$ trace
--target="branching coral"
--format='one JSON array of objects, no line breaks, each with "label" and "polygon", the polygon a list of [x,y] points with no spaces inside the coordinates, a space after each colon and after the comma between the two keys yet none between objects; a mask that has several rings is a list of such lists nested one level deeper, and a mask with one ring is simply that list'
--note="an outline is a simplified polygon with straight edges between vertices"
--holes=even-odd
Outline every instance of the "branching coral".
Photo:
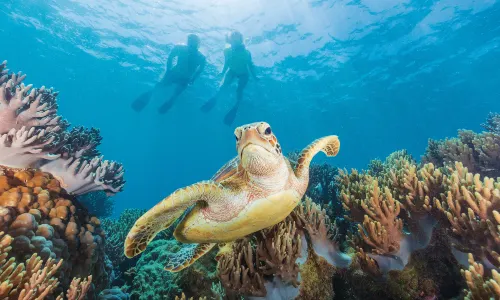
[{"label": "branching coral", "polygon": [[333,266],[344,268],[348,266],[351,260],[350,257],[340,251],[338,246],[337,229],[336,224],[332,223],[325,210],[320,208],[318,204],[314,203],[309,197],[306,197],[304,202],[296,208],[292,216],[296,221],[298,227],[307,232],[309,238],[313,249],[316,254],[322,257]]},{"label": "branching coral", "polygon": [[262,239],[259,241],[256,249],[258,261],[262,262],[259,267],[263,275],[271,275],[277,277],[282,281],[295,287],[299,287],[298,275],[299,271],[299,267],[295,261],[301,256],[301,240],[298,234],[295,222],[290,219],[288,219],[283,222],[281,222],[270,229],[261,231]]},{"label": "branching coral", "polygon": [[498,229],[500,222],[500,180],[495,181],[487,177],[481,180],[479,174],[471,174],[461,163],[457,162],[453,168],[449,168],[449,175],[444,178],[444,183],[446,187],[446,191],[441,200],[435,199],[435,206],[446,215],[450,225],[451,230],[456,241],[456,247],[463,252],[471,252],[476,256],[486,259],[491,264],[498,267],[500,266],[500,233]]},{"label": "branching coral", "polygon": [[488,131],[496,134],[500,134],[500,114],[496,113],[490,113],[487,118],[487,120],[485,123],[481,124],[482,127]]},{"label": "branching coral", "polygon": [[258,272],[258,262],[256,258],[255,252],[249,240],[243,240],[234,243],[233,248],[224,255],[219,256],[218,270],[220,279],[228,294],[239,294],[265,297],[266,293],[263,276]]},{"label": "branching coral", "polygon": [[458,138],[447,139],[442,141],[429,140],[429,144],[423,159],[423,163],[431,162],[438,167],[444,166],[446,164],[452,164],[456,161],[461,162],[471,173],[478,173],[484,176],[495,177],[500,176],[500,129],[499,131],[500,118],[498,114],[490,114],[487,121],[483,126],[489,132],[477,133],[467,130],[460,130],[458,134]]},{"label": "branching coral", "polygon": [[339,174],[336,179],[336,184],[341,196],[343,208],[349,213],[345,218],[351,221],[358,221],[364,219],[364,211],[361,205],[361,201],[369,196],[369,188],[370,184],[374,179],[373,177],[367,174],[358,172],[359,171],[353,169],[349,174],[347,170],[340,170]]},{"label": "branching coral", "polygon": [[469,289],[464,291],[466,300],[481,300],[500,299],[500,274],[496,270],[492,270],[492,275],[490,279],[485,279],[485,272],[484,268],[482,264],[475,261],[472,254],[469,254],[469,266],[468,270],[461,270],[462,274],[466,281],[468,288]]},{"label": "branching coral", "polygon": [[[0,232],[0,299],[7,299],[34,300],[42,299],[54,293],[59,284],[59,280],[55,275],[62,266],[63,260],[60,260],[57,264],[51,257],[44,263],[38,255],[34,254],[24,263],[16,263],[14,258],[7,259],[11,250],[14,239],[10,236]],[[87,279],[82,282],[81,279],[73,279],[66,295],[68,300],[82,300],[88,292],[92,278],[90,275]],[[56,300],[63,300],[62,294]]]},{"label": "branching coral", "polygon": [[82,127],[76,127],[66,132],[69,124],[57,115],[57,103],[56,98],[58,93],[44,87],[37,89],[30,85],[26,86],[22,83],[24,76],[9,74],[5,68],[6,61],[0,67],[0,165],[15,168],[38,168],[55,176],[69,193],[78,195],[100,190],[104,191],[109,195],[115,194],[124,188],[123,169],[120,164],[102,159],[96,147],[100,144],[101,138],[97,129],[86,129]]},{"label": "branching coral", "polygon": [[[382,163],[377,165],[378,171],[360,172],[354,170],[349,174],[345,171],[340,172],[336,183],[339,188],[344,207],[349,214],[347,218],[358,223],[358,231],[359,237],[352,237],[353,246],[360,247],[368,251],[369,255],[375,254],[379,264],[384,266],[385,270],[396,268],[401,269],[407,263],[409,254],[413,251],[424,247],[429,243],[435,221],[429,213],[432,209],[433,199],[443,192],[441,171],[436,169],[432,164],[428,164],[419,169],[411,156],[406,151],[399,151],[392,154]],[[403,233],[403,226],[410,230],[410,235]],[[396,264],[390,258],[394,257]]]},{"label": "branching coral", "polygon": [[53,259],[63,259],[64,261],[59,269],[61,286],[67,289],[70,284],[69,277],[86,277],[93,274],[95,290],[99,291],[107,287],[109,283],[109,269],[106,269],[103,240],[104,235],[101,229],[99,220],[88,215],[85,209],[68,197],[59,186],[59,182],[49,175],[41,172],[0,169],[0,228],[14,239],[11,255],[16,263],[28,259],[35,253],[44,260]]},{"label": "branching coral", "polygon": [[384,255],[396,253],[401,248],[399,244],[403,236],[403,226],[402,221],[398,216],[400,212],[400,203],[393,198],[389,189],[385,188],[384,193],[381,194],[377,181],[374,181],[373,188],[371,192],[371,197],[361,202],[361,205],[366,212],[362,225],[358,225],[358,230],[365,243],[370,247],[373,253]]}]

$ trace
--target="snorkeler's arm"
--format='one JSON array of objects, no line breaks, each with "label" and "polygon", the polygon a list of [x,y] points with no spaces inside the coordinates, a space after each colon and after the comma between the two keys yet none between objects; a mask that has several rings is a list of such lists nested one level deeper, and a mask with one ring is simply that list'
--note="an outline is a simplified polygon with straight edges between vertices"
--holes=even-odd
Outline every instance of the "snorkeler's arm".
[{"label": "snorkeler's arm", "polygon": [[248,50],[248,68],[250,72],[254,79],[258,79],[257,74],[256,76],[255,66],[252,59],[251,53]]},{"label": "snorkeler's arm", "polygon": [[230,48],[226,48],[224,51],[224,64],[223,69],[221,73],[223,76],[226,73],[229,68],[229,57],[231,49]]},{"label": "snorkeler's arm", "polygon": [[171,70],[172,66],[172,65],[174,58],[178,56],[180,51],[180,46],[177,45],[176,47],[175,45],[168,57],[167,64],[167,72]]},{"label": "snorkeler's arm", "polygon": [[200,60],[199,65],[196,70],[191,79],[191,82],[195,82],[194,81],[201,73],[205,67],[206,63],[206,59],[204,55],[200,54]]}]

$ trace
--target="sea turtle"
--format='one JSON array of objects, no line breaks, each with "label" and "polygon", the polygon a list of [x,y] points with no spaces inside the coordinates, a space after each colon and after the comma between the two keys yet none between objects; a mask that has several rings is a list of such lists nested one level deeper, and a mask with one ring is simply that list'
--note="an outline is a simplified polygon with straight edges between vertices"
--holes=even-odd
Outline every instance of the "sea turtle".
[{"label": "sea turtle", "polygon": [[180,251],[171,257],[166,269],[172,272],[180,271],[193,263],[217,244],[231,242],[278,223],[286,218],[299,203],[307,188],[309,180],[309,167],[312,159],[320,150],[328,156],[336,156],[340,146],[339,138],[334,135],[317,139],[301,152],[294,171],[288,160],[283,156],[281,148],[269,125],[263,121],[242,126],[235,129],[236,145],[238,155],[221,168],[210,181],[203,181],[177,190],[148,211],[138,219],[126,237],[124,252],[127,257],[131,258],[143,252],[150,241],[161,231],[169,227],[184,214],[184,218],[178,223],[173,236],[179,241],[186,244]]}]

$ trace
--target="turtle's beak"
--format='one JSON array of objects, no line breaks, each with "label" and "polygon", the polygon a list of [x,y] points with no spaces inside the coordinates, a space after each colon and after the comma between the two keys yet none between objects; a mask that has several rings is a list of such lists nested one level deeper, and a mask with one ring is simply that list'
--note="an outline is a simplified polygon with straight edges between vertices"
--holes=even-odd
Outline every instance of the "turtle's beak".
[{"label": "turtle's beak", "polygon": [[271,146],[268,141],[261,137],[261,135],[254,129],[250,130],[248,130],[243,132],[241,138],[241,139],[238,145],[238,154],[241,158],[243,152],[245,148],[251,145],[259,146],[270,152],[268,148],[272,147]]}]

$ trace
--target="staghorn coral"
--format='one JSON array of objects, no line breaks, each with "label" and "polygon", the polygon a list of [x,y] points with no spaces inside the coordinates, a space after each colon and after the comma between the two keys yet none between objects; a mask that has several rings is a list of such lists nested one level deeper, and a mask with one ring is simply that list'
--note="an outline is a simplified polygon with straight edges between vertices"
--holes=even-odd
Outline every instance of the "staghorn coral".
[{"label": "staghorn coral", "polygon": [[350,257],[340,251],[338,243],[338,238],[337,225],[331,222],[325,210],[321,210],[320,206],[312,201],[309,197],[305,197],[305,200],[297,207],[292,215],[296,222],[298,227],[307,232],[310,242],[315,254],[322,257],[330,264],[334,266],[343,268],[348,266],[351,261]]},{"label": "staghorn coral", "polygon": [[70,285],[70,277],[86,277],[91,274],[94,279],[91,294],[95,291],[99,291],[107,287],[109,283],[109,271],[106,267],[103,241],[104,235],[100,227],[100,222],[97,218],[89,216],[86,210],[68,196],[60,187],[58,181],[48,174],[39,171],[0,169],[0,180],[3,184],[0,189],[0,219],[3,220],[1,228],[13,238],[11,257],[17,262],[24,261],[36,253],[44,260],[53,259],[64,260],[59,270],[61,287],[67,289]]},{"label": "staghorn coral", "polygon": [[80,278],[76,279],[73,279],[68,290],[66,294],[67,299],[70,300],[81,300],[85,299],[85,297],[90,287],[92,280],[92,275],[89,275],[87,278],[82,281]]},{"label": "staghorn coral", "polygon": [[473,255],[469,253],[468,258],[469,262],[469,266],[468,270],[461,269],[462,275],[465,279],[467,284],[468,290],[464,290],[465,295],[464,299],[469,300],[479,300],[500,299],[500,274],[496,270],[492,270],[491,278],[487,279],[485,277],[485,272],[484,268],[482,264],[475,261]]},{"label": "staghorn coral", "polygon": [[228,295],[236,295],[265,296],[267,292],[264,283],[263,276],[259,273],[258,264],[255,253],[255,250],[249,240],[242,240],[234,243],[231,249],[223,255],[219,255],[218,267],[218,272],[220,280]]},{"label": "staghorn coral", "polygon": [[449,175],[442,179],[445,185],[446,191],[440,199],[435,199],[435,205],[441,212],[445,214],[449,222],[449,227],[452,234],[455,239],[455,246],[462,252],[469,252],[487,261],[490,269],[492,265],[500,267],[500,233],[498,229],[500,222],[500,215],[498,212],[500,209],[500,179],[496,181],[487,177],[481,180],[479,174],[475,174],[469,173],[467,168],[460,162],[456,162],[455,166],[448,168]]},{"label": "staghorn coral", "polygon": [[498,129],[499,119],[499,114],[490,114],[485,124],[481,124],[488,132],[476,133],[469,130],[459,130],[457,138],[446,139],[441,141],[430,140],[425,154],[422,159],[423,164],[431,162],[439,168],[448,164],[453,164],[457,161],[462,163],[470,172],[479,174],[490,177],[496,177],[500,176],[500,130]]},{"label": "staghorn coral", "polygon": [[295,261],[301,256],[301,240],[298,234],[294,220],[288,219],[274,226],[270,229],[261,231],[262,238],[258,240],[258,244],[256,248],[257,258],[261,263],[259,267],[263,275],[272,275],[278,278],[283,282],[291,285],[295,287],[299,286],[298,276],[299,268]]},{"label": "staghorn coral", "polygon": [[492,113],[490,112],[485,123],[481,124],[482,127],[488,131],[496,134],[500,134],[500,114],[496,113]]},{"label": "staghorn coral", "polygon": [[365,211],[364,219],[362,224],[358,225],[358,231],[366,245],[370,248],[373,253],[382,255],[393,254],[399,251],[400,247],[399,244],[403,236],[403,226],[402,221],[398,216],[400,212],[400,203],[393,198],[389,189],[385,188],[384,193],[381,194],[377,181],[374,181],[370,198],[362,201],[361,205]]},{"label": "staghorn coral", "polygon": [[336,185],[342,200],[342,205],[344,209],[349,214],[344,216],[347,219],[353,222],[357,220],[358,222],[364,218],[364,211],[361,205],[361,200],[366,199],[369,194],[370,183],[373,182],[374,178],[368,174],[352,169],[350,173],[346,170],[340,170],[339,174],[336,178]]},{"label": "staghorn coral", "polygon": [[[59,284],[59,280],[55,275],[62,266],[63,260],[60,260],[57,264],[51,257],[44,263],[38,255],[34,254],[24,263],[16,263],[14,258],[7,259],[12,249],[12,237],[1,232],[0,233],[0,299],[12,299],[33,300],[44,299],[52,295]],[[81,300],[85,298],[91,283],[92,277],[90,276],[82,282],[81,279],[74,278],[71,282],[70,286],[66,294],[66,299],[71,300]],[[63,300],[62,294],[57,297],[57,300]]]},{"label": "staghorn coral", "polygon": [[122,190],[124,185],[123,174],[123,167],[115,162],[104,160],[100,157],[97,148],[101,140],[98,129],[86,129],[82,127],[75,127],[68,131],[69,124],[57,114],[57,97],[58,93],[44,87],[37,89],[22,82],[25,76],[10,74],[6,69],[5,61],[0,66],[0,165],[13,168],[37,168],[50,173],[59,180],[64,188],[70,193],[78,195],[100,190],[104,191],[109,195],[113,195]]}]

